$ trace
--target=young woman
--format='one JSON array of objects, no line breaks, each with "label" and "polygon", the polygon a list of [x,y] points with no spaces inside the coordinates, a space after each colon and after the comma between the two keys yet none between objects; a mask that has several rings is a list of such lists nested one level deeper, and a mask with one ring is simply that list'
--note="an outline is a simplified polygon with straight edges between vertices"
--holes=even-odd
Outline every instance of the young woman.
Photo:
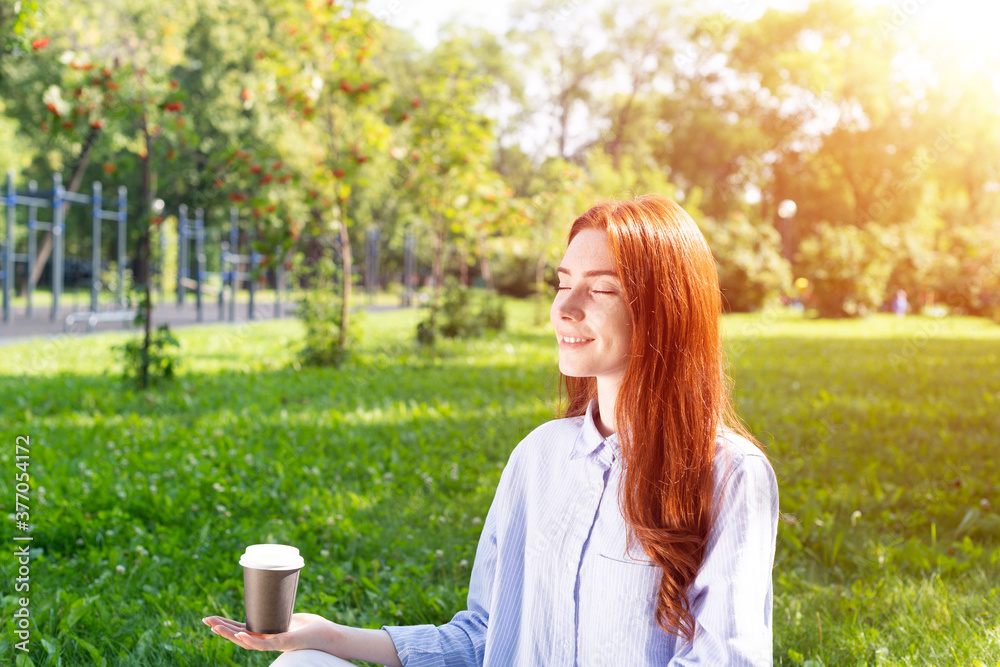
[{"label": "young woman", "polygon": [[443,626],[386,627],[370,631],[340,626],[318,616],[296,613],[292,630],[281,635],[252,636],[242,624],[217,617],[205,619],[215,632],[248,649],[285,651],[274,665],[344,665],[336,656],[393,665],[534,665],[771,665],[772,569],[778,517],[777,484],[767,459],[736,417],[729,396],[719,332],[720,295],[713,258],[696,224],[674,201],[652,195],[598,204],[574,222],[559,270],[559,287],[551,308],[567,402],[564,418],[541,425],[513,450],[484,524],[471,577],[467,608]]}]

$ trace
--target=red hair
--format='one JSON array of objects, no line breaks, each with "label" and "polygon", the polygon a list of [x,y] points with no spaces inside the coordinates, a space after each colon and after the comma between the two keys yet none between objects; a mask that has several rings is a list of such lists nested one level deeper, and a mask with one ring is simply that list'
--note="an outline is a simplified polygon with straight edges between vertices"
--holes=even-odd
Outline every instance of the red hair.
[{"label": "red hair", "polygon": [[[633,537],[662,572],[656,608],[657,621],[664,630],[692,642],[695,628],[686,593],[699,571],[714,518],[713,506],[715,441],[720,427],[728,426],[756,443],[739,421],[731,403],[719,331],[720,293],[715,264],[705,239],[691,217],[674,201],[658,195],[645,195],[629,201],[607,201],[595,205],[572,224],[569,241],[584,229],[599,229],[607,232],[609,253],[621,283],[632,323],[630,357],[616,400],[614,420],[621,447],[623,475],[619,493],[620,509]],[[564,417],[583,415],[590,400],[597,396],[596,379],[563,376],[568,400]]]}]

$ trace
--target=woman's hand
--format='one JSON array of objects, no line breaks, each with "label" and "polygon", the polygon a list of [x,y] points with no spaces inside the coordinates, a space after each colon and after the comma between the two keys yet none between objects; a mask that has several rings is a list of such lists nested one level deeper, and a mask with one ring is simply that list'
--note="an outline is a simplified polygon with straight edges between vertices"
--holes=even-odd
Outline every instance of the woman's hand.
[{"label": "woman's hand", "polygon": [[316,614],[296,613],[292,615],[289,631],[278,634],[260,634],[249,632],[245,624],[218,616],[205,617],[201,620],[215,633],[246,649],[262,651],[290,651],[304,649],[316,649],[329,652],[338,643],[337,638],[339,626]]}]

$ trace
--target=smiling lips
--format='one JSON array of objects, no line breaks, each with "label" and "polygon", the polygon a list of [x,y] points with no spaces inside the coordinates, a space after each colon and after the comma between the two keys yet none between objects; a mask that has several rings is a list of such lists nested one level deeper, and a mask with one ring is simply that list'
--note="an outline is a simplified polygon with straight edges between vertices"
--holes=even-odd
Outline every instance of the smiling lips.
[{"label": "smiling lips", "polygon": [[569,345],[588,343],[595,339],[582,338],[578,338],[560,335],[559,338],[559,342],[563,344],[571,344]]}]

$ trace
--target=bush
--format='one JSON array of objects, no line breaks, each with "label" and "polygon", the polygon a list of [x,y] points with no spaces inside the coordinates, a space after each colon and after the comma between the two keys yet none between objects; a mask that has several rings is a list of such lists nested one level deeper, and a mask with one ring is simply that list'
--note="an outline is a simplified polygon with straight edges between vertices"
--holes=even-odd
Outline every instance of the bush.
[{"label": "bush", "polygon": [[892,255],[894,243],[891,238],[874,228],[862,229],[851,226],[835,226],[822,221],[817,227],[817,235],[802,241],[797,258],[799,267],[804,276],[810,280],[812,287],[809,305],[815,307],[821,317],[854,317],[877,311],[885,301],[888,281],[893,268]]},{"label": "bush", "polygon": [[952,312],[985,317],[1000,321],[1000,223],[994,223],[991,230],[989,225],[955,225],[945,230],[941,236],[938,256],[939,260],[930,279],[930,285],[942,295],[944,302]]},{"label": "bush", "polygon": [[501,331],[505,329],[507,318],[506,311],[500,298],[494,295],[488,295],[483,301],[480,312],[479,317],[483,325],[488,329],[496,331]]},{"label": "bush", "polygon": [[[304,266],[302,254],[295,257],[293,272],[295,276],[294,284],[309,284],[309,288],[300,291],[296,298],[298,303],[296,314],[305,326],[304,346],[298,355],[302,364],[312,366],[339,366],[349,357],[348,347],[340,344],[343,325],[343,297],[337,293],[337,283],[342,274],[331,262],[321,259],[311,266]],[[351,333],[357,334],[358,328],[356,318]]]},{"label": "bush", "polygon": [[417,340],[421,345],[430,346],[434,344],[438,334],[450,338],[469,338],[481,335],[484,329],[503,330],[506,325],[506,313],[502,301],[497,296],[488,296],[483,299],[478,310],[473,309],[472,291],[449,278],[442,299],[432,305],[426,318],[417,325]]},{"label": "bush", "polygon": [[[170,330],[168,324],[163,324],[151,333],[148,355],[144,352],[145,334],[112,349],[122,358],[123,364],[122,378],[127,381],[133,381],[144,387],[162,380],[172,380],[178,360],[169,348],[180,348],[179,343]],[[137,325],[142,323],[141,313],[137,320]]]},{"label": "bush", "polygon": [[702,218],[699,224],[715,257],[723,299],[723,306],[727,311],[745,312],[759,309],[778,296],[789,293],[791,285],[791,266],[781,253],[781,237],[771,225],[754,224],[743,213],[737,213],[724,223],[709,217]]}]

